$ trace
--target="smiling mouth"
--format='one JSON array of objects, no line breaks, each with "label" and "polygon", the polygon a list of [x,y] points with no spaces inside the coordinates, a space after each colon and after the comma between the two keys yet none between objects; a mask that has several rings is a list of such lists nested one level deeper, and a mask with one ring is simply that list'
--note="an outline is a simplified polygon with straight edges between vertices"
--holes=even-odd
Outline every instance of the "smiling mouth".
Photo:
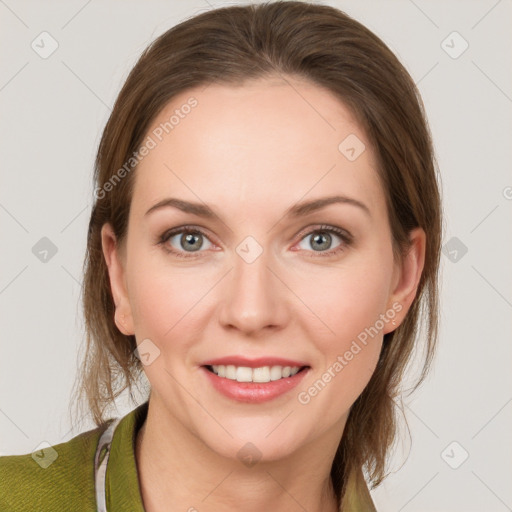
[{"label": "smiling mouth", "polygon": [[230,365],[204,365],[205,368],[219,377],[239,382],[266,383],[292,377],[310,367],[308,366],[265,366],[253,368],[249,367]]}]

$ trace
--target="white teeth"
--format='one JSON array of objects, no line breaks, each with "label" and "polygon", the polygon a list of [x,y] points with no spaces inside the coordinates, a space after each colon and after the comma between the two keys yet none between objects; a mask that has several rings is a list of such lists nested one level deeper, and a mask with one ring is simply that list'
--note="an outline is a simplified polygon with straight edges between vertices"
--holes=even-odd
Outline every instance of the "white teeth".
[{"label": "white teeth", "polygon": [[221,377],[240,382],[247,382],[266,383],[295,375],[300,369],[300,367],[292,367],[288,366],[284,367],[280,366],[269,366],[254,368],[230,365],[213,365],[212,368],[214,373]]},{"label": "white teeth", "polygon": [[236,367],[233,365],[229,365],[224,368],[226,368],[225,373],[225,377],[232,380],[236,380]]},{"label": "white teeth", "polygon": [[267,365],[266,367],[256,368],[253,369],[252,374],[252,380],[255,382],[269,382],[270,380],[270,369]]},{"label": "white teeth", "polygon": [[278,366],[272,366],[272,367],[270,370],[270,379],[273,381],[282,378],[282,367]]},{"label": "white teeth", "polygon": [[239,382],[251,382],[252,380],[252,369],[248,367],[238,367],[236,371],[236,380]]}]

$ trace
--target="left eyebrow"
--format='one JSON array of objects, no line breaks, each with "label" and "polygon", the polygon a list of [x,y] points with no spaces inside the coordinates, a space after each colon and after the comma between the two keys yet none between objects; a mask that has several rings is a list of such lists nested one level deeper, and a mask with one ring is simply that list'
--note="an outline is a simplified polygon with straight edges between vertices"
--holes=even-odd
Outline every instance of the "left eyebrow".
[{"label": "left eyebrow", "polygon": [[[299,217],[304,216],[335,203],[352,205],[359,208],[371,217],[371,212],[367,205],[356,199],[350,197],[338,195],[320,198],[296,204],[289,208],[284,215],[286,217]],[[145,216],[158,209],[169,207],[174,207],[184,212],[207,218],[220,218],[210,207],[205,204],[195,202],[191,202],[175,198],[166,198],[153,205],[145,214]]]},{"label": "left eyebrow", "polygon": [[304,216],[332,204],[339,203],[355,206],[363,210],[367,215],[371,217],[371,212],[367,205],[357,199],[345,196],[335,195],[337,196],[330,196],[296,204],[286,211],[285,216],[296,217]]}]

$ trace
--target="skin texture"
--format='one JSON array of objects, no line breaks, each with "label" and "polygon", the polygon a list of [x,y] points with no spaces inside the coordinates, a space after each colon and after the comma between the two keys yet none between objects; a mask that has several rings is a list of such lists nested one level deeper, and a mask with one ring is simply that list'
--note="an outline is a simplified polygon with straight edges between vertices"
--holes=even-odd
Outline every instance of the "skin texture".
[{"label": "skin texture", "polygon": [[[239,87],[215,85],[189,90],[174,98],[154,121],[148,135],[192,96],[199,102],[137,166],[126,244],[118,244],[108,223],[102,229],[102,241],[116,307],[116,323],[124,334],[135,334],[138,344],[148,338],[161,352],[144,370],[152,388],[148,417],[139,434],[136,456],[144,505],[148,512],[175,510],[221,511],[234,510],[256,511],[337,510],[328,474],[351,406],[366,386],[378,361],[383,335],[399,326],[414,298],[424,262],[425,233],[420,228],[411,233],[412,247],[401,265],[394,261],[384,194],[368,139],[347,108],[328,91],[313,84],[291,78],[287,80],[256,80]],[[286,357],[307,362],[310,368],[298,387],[269,402],[259,404],[239,403],[225,397],[212,388],[199,366],[206,360],[229,355]],[[299,403],[298,394],[306,390],[349,349],[358,335],[394,307],[402,309],[363,347],[307,404]],[[367,204],[370,214],[352,204],[333,204],[300,218],[285,218],[285,211],[298,202],[340,194]],[[168,206],[145,215],[150,207],[168,196],[209,205],[220,218],[206,219]],[[195,245],[199,251],[190,250],[180,233],[163,244],[157,243],[164,232],[186,224],[203,231]],[[367,148],[352,162],[337,148],[349,134],[355,134]],[[324,246],[313,240],[322,225],[338,227],[353,235],[350,245],[334,233]],[[250,235],[264,251],[249,265],[235,249]],[[248,441],[258,448],[262,458],[251,468],[243,464],[236,454]],[[189,256],[183,259],[166,251],[166,247]],[[341,252],[324,256],[341,247]]]}]

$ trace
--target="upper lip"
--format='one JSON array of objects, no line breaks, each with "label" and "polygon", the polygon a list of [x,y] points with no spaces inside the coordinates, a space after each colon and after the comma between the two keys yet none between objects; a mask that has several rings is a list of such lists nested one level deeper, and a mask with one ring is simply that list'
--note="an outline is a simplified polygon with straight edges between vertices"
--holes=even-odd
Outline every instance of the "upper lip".
[{"label": "upper lip", "polygon": [[243,356],[233,355],[231,356],[227,356],[220,358],[213,359],[203,362],[201,366],[226,365],[232,365],[240,367],[246,367],[255,368],[268,366],[299,367],[309,366],[308,364],[302,361],[292,360],[279,357],[262,357],[251,359]]}]

